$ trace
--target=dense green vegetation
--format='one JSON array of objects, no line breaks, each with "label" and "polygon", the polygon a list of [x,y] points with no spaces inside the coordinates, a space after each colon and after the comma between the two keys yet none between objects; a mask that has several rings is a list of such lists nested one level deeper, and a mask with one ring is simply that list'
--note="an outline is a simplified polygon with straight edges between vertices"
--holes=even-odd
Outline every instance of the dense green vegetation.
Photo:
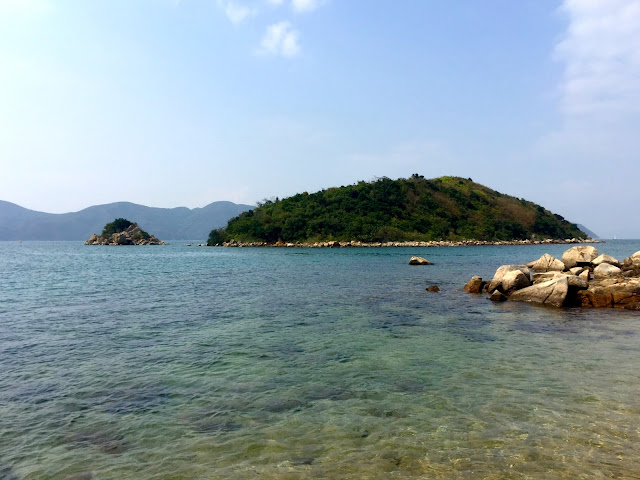
[{"label": "dense green vegetation", "polygon": [[348,241],[353,240],[372,242],[420,240],[504,240],[585,237],[576,225],[532,202],[502,194],[468,179],[448,176],[429,180],[415,173],[411,178],[394,180],[385,177],[371,182],[361,181],[354,185],[326,189],[310,195],[306,192],[284,199],[264,200],[256,209],[243,213],[229,221],[226,227],[211,231],[208,244],[213,245],[232,239],[241,242],[262,241],[270,243],[283,242]]},{"label": "dense green vegetation", "polygon": [[117,218],[112,222],[106,224],[102,232],[102,236],[110,236],[115,233],[119,233],[125,230],[134,223],[124,218]]},{"label": "dense green vegetation", "polygon": [[124,218],[116,218],[114,221],[107,224],[104,227],[101,235],[104,237],[109,237],[115,233],[119,233],[124,231],[128,229],[132,225],[139,228],[133,233],[132,238],[135,240],[149,239],[150,235],[138,227],[137,223],[132,222]]}]

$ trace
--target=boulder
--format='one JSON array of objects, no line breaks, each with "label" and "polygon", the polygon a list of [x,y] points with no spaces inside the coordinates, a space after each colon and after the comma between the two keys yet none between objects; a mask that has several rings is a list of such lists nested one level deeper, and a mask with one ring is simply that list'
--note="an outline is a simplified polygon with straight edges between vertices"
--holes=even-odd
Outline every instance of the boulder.
[{"label": "boulder", "polygon": [[437,285],[433,285],[426,288],[426,291],[433,292],[439,292],[440,290],[438,286]]},{"label": "boulder", "polygon": [[502,287],[502,281],[505,274],[511,271],[518,270],[522,272],[525,276],[530,277],[530,272],[529,268],[524,265],[501,265],[496,271],[493,278],[488,287],[488,292],[491,293],[496,289]]},{"label": "boulder", "polygon": [[613,265],[606,263],[600,263],[594,270],[594,278],[597,279],[603,278],[607,278],[620,275],[623,271],[621,269]]},{"label": "boulder", "polygon": [[529,276],[524,274],[521,270],[514,270],[508,272],[503,276],[501,285],[502,287],[501,291],[507,294],[513,291],[528,287],[531,283]]},{"label": "boulder", "polygon": [[579,277],[587,281],[587,283],[590,279],[591,274],[590,270],[586,269],[581,274],[580,272]]},{"label": "boulder", "polygon": [[624,308],[634,310],[640,309],[640,279],[634,278],[628,278],[616,277],[594,282],[588,289],[579,293],[584,307],[603,308]]},{"label": "boulder", "polygon": [[564,263],[547,253],[546,253],[537,260],[528,264],[527,265],[535,272],[564,271],[565,267]]},{"label": "boulder", "polygon": [[621,267],[626,270],[636,269],[640,269],[640,252],[635,252],[631,257],[625,258],[623,262],[622,263]]},{"label": "boulder", "polygon": [[587,289],[589,285],[589,280],[579,276],[568,275],[567,278],[568,285],[571,290],[582,290]]},{"label": "boulder", "polygon": [[486,282],[483,281],[481,277],[477,276],[473,276],[467,283],[464,287],[464,291],[477,294],[482,293],[483,288]]},{"label": "boulder", "polygon": [[541,283],[558,278],[566,276],[563,272],[545,272],[543,273],[534,273],[532,276],[532,283],[537,284]]},{"label": "boulder", "polygon": [[584,271],[584,267],[574,267],[568,270],[573,275],[579,275]]},{"label": "boulder", "polygon": [[433,263],[422,257],[412,256],[409,262],[409,265],[433,265]]},{"label": "boulder", "polygon": [[509,298],[512,300],[549,305],[559,307],[563,306],[567,297],[569,291],[569,287],[567,277],[563,277],[541,283],[513,292]]},{"label": "boulder", "polygon": [[116,245],[129,245],[133,244],[133,243],[130,238],[127,234],[126,232],[121,232],[119,233],[114,233],[112,236],[112,243]]},{"label": "boulder", "polygon": [[611,256],[606,254],[601,254],[592,261],[592,264],[597,266],[603,263],[607,263],[614,266],[619,267],[621,267],[621,263],[618,260]]},{"label": "boulder", "polygon": [[581,299],[581,305],[585,307],[602,308],[613,307],[613,297],[610,291],[606,287],[596,286],[583,291],[578,294]]},{"label": "boulder", "polygon": [[96,234],[92,234],[92,236],[86,241],[85,242],[86,245],[93,245],[99,243],[100,237]]},{"label": "boulder", "polygon": [[596,248],[592,246],[586,246],[582,245],[580,246],[575,246],[565,251],[562,256],[562,261],[567,269],[577,266],[589,265],[598,256],[598,252]]},{"label": "boulder", "polygon": [[507,300],[507,298],[503,293],[498,290],[496,290],[490,295],[489,299],[494,302],[503,302]]}]

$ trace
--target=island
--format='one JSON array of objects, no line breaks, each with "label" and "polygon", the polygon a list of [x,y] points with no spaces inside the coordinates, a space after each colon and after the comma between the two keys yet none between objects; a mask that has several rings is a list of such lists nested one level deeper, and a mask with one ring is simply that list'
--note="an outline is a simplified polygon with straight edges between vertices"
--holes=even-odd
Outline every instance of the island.
[{"label": "island", "polygon": [[573,223],[533,202],[500,193],[469,179],[451,176],[429,179],[415,173],[411,177],[394,180],[384,177],[369,182],[361,181],[352,185],[326,189],[315,193],[304,192],[285,199],[273,198],[258,203],[258,207],[232,218],[225,227],[212,230],[207,241],[209,246],[371,246],[437,245],[439,241],[448,244],[466,244],[471,241],[487,244],[502,242],[541,242],[553,240],[567,240],[582,241],[588,237]]},{"label": "island", "polygon": [[113,222],[106,224],[100,235],[94,234],[85,242],[85,245],[166,245],[166,243],[151,235],[139,227],[137,223],[128,220],[123,218],[116,218]]}]

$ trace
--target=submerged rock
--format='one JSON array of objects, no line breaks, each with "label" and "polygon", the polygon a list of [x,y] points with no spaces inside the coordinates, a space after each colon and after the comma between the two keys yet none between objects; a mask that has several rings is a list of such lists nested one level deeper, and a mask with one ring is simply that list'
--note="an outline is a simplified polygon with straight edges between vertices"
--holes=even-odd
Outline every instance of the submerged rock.
[{"label": "submerged rock", "polygon": [[438,286],[437,285],[433,285],[426,288],[426,290],[430,292],[439,292],[440,290]]},{"label": "submerged rock", "polygon": [[410,260],[409,261],[409,265],[433,265],[433,263],[422,257],[412,256]]}]

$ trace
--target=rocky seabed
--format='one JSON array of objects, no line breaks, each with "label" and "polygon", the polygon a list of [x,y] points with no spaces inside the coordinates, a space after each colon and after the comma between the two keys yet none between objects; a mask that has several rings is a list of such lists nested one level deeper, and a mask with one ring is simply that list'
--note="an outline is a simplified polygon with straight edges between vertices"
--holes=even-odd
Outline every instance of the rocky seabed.
[{"label": "rocky seabed", "polygon": [[564,252],[560,260],[546,253],[538,259],[523,265],[503,265],[499,267],[490,282],[485,282],[480,276],[475,276],[463,287],[466,292],[479,294],[486,293],[492,301],[518,301],[560,307],[611,308],[623,308],[629,310],[640,311],[640,250],[621,261],[607,254],[600,254],[594,246],[589,245],[573,246]]}]

